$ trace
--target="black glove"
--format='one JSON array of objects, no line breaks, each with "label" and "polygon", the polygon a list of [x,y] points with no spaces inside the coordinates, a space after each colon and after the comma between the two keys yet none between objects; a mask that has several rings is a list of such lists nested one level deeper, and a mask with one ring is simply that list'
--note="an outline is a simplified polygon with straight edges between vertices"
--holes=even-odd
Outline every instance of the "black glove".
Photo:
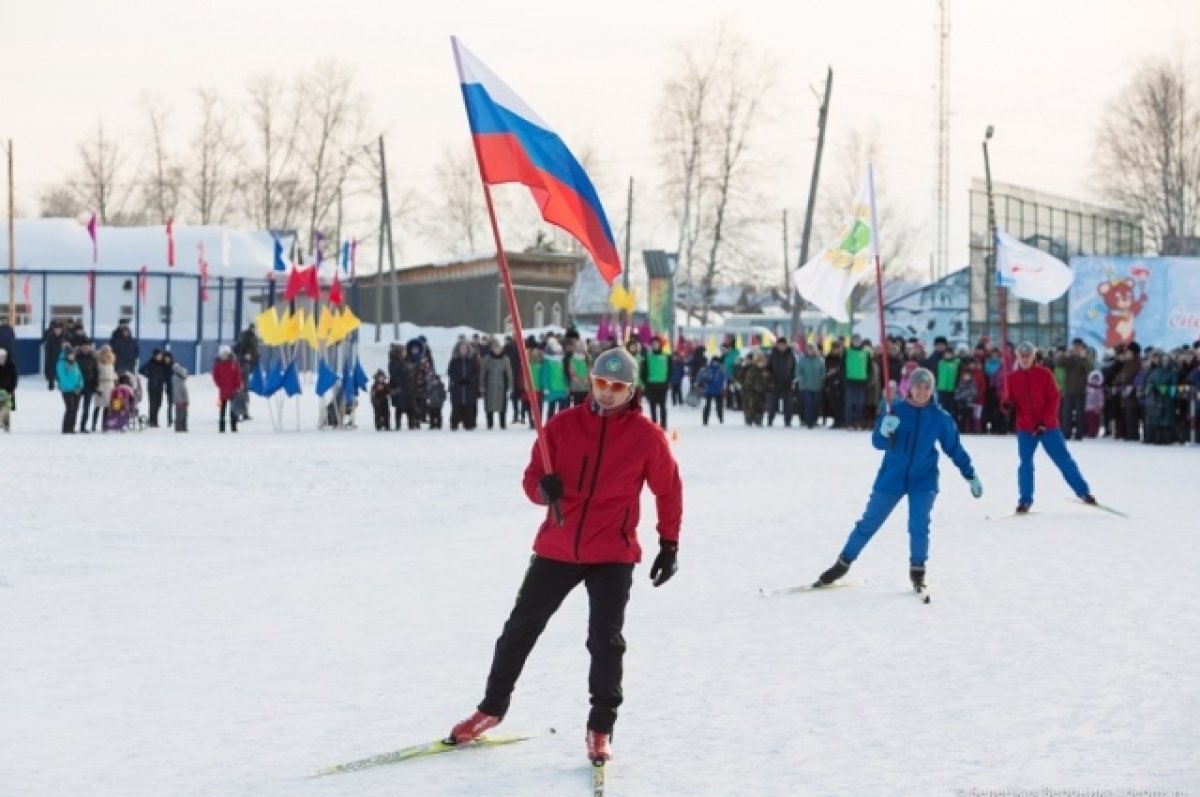
[{"label": "black glove", "polygon": [[674,541],[662,540],[660,544],[660,550],[653,563],[649,575],[654,587],[658,587],[667,582],[678,570],[677,558],[678,544]]},{"label": "black glove", "polygon": [[1035,429],[1034,433],[1035,437],[1041,437],[1046,430],[1045,424],[1038,424]]},{"label": "black glove", "polygon": [[544,476],[539,480],[539,494],[545,504],[549,505],[557,502],[563,497],[564,491],[563,483],[561,477],[556,474],[552,473]]}]

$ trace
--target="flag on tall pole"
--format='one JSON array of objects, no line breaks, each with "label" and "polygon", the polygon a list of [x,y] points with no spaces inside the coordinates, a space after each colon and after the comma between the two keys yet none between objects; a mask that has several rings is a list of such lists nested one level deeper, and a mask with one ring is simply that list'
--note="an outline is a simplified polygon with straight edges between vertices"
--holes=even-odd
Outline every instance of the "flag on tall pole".
[{"label": "flag on tall pole", "polygon": [[560,137],[517,95],[456,39],[452,39],[462,92],[482,178],[486,185],[521,183],[530,189],[545,221],[562,229],[578,240],[589,253],[609,286],[622,269],[612,233],[599,198],[589,177]]},{"label": "flag on tall pole", "polygon": [[87,223],[86,228],[93,245],[93,263],[97,263],[98,257],[97,228],[97,216],[93,213]]},{"label": "flag on tall pole", "polygon": [[166,224],[167,248],[167,263],[169,267],[175,267],[175,242],[173,230],[173,217],[168,217]]},{"label": "flag on tall pole", "polygon": [[[530,368],[516,296],[503,247],[490,188],[492,184],[519,183],[530,189],[544,220],[570,233],[589,253],[603,278],[610,286],[621,271],[621,263],[604,210],[588,176],[560,137],[518,96],[453,36],[451,41],[496,249],[497,261],[512,320],[523,382],[529,378]],[[540,402],[530,404],[541,461],[547,473],[553,470],[542,426]],[[556,501],[550,507],[556,522],[562,523],[562,508]]]},{"label": "flag on tall pole", "polygon": [[873,183],[869,169],[850,209],[850,216],[840,229],[835,239],[819,253],[793,273],[793,281],[796,289],[804,299],[814,304],[831,317],[842,323],[848,322],[850,318],[847,306],[855,286],[869,275],[873,263],[874,225],[872,219]]},{"label": "flag on tall pole", "polygon": [[27,274],[24,278],[23,285],[23,297],[26,310],[26,316],[32,318],[31,295],[31,276]]},{"label": "flag on tall pole", "polygon": [[140,270],[138,282],[138,290],[139,296],[142,302],[146,302],[148,291],[148,266],[143,264]]},{"label": "flag on tall pole", "polygon": [[1045,304],[1061,297],[1071,286],[1075,273],[1062,261],[1043,251],[1023,243],[1005,232],[997,230],[997,284],[1008,289],[1018,298]]}]

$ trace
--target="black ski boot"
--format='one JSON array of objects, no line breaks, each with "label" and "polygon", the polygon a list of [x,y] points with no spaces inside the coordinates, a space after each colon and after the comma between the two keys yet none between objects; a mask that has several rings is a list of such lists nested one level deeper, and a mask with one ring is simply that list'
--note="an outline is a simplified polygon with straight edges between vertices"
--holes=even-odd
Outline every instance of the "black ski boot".
[{"label": "black ski boot", "polygon": [[820,588],[829,586],[846,575],[852,563],[839,556],[835,564],[819,576],[818,580],[812,584],[813,588]]},{"label": "black ski boot", "polygon": [[911,565],[909,573],[912,584],[915,591],[920,592],[925,589],[925,565]]},{"label": "black ski boot", "polygon": [[1030,510],[1031,504],[1023,503],[1019,503],[1015,511],[1016,514],[1028,514]]}]

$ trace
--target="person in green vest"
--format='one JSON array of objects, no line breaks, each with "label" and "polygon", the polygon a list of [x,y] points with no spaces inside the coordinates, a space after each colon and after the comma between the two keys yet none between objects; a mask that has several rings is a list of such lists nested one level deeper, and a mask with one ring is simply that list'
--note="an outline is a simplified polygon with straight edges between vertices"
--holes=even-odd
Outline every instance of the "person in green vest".
[{"label": "person in green vest", "polygon": [[522,400],[530,427],[535,426],[531,408],[536,403],[541,413],[543,399],[544,365],[543,353],[539,345],[534,340],[532,344],[527,340],[527,353],[530,367],[528,377],[522,391]]},{"label": "person in green vest", "polygon": [[551,338],[546,341],[544,349],[542,387],[545,396],[547,421],[559,411],[566,409],[569,405],[569,384],[565,367],[563,348],[557,340]]},{"label": "person in green vest", "polygon": [[568,385],[572,406],[578,406],[584,403],[590,390],[590,361],[586,346],[582,340],[569,338],[564,340],[564,362],[566,366],[568,377]]},{"label": "person in green vest", "polygon": [[845,402],[844,422],[847,429],[862,429],[864,421],[864,407],[871,360],[871,352],[864,344],[860,335],[854,334],[851,339],[850,345],[843,354],[843,363]]},{"label": "person in green vest", "polygon": [[640,377],[649,406],[651,420],[660,425],[662,429],[667,430],[667,398],[669,390],[670,358],[662,349],[662,341],[656,337],[650,342],[650,350],[642,361],[640,367],[641,373]]},{"label": "person in green vest", "polygon": [[964,347],[957,355],[953,349],[947,348],[940,360],[936,364],[936,388],[938,395],[938,402],[952,418],[957,417],[957,408],[955,394],[959,381],[959,376],[961,365],[960,355],[968,354]]},{"label": "person in green vest", "polygon": [[738,409],[734,391],[735,377],[735,371],[740,358],[740,353],[732,336],[727,336],[721,347],[722,366],[725,372],[726,409]]}]

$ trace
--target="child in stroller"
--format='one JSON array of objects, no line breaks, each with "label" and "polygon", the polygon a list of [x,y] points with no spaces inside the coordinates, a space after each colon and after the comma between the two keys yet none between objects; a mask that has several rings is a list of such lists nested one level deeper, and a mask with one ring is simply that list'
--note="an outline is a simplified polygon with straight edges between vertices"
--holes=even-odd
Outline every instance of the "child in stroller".
[{"label": "child in stroller", "polygon": [[132,374],[125,372],[119,376],[117,384],[110,397],[109,412],[105,420],[105,431],[139,431],[144,427],[145,418],[139,414],[140,390],[140,380],[136,381]]}]

